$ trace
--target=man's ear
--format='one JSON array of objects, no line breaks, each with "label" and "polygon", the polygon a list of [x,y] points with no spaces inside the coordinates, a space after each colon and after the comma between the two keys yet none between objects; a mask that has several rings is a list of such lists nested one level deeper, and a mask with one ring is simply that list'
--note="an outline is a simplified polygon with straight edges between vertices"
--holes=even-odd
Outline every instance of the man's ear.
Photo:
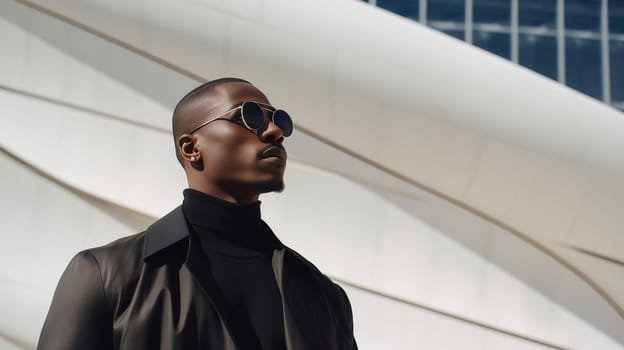
[{"label": "man's ear", "polygon": [[182,158],[190,162],[191,164],[195,162],[199,161],[201,156],[198,148],[196,144],[196,137],[192,135],[186,134],[182,134],[178,139],[178,150]]}]

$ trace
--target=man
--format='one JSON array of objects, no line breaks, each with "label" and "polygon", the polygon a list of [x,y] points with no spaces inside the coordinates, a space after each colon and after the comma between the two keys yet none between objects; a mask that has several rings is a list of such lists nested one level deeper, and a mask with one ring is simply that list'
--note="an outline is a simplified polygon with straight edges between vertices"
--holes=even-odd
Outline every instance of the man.
[{"label": "man", "polygon": [[189,188],[185,190],[183,204],[153,224],[144,232],[117,240],[105,246],[86,250],[77,254],[70,263],[60,280],[39,340],[38,349],[125,349],[129,350],[180,349],[293,349],[358,349],[353,337],[351,308],[345,292],[321,273],[309,262],[281,243],[260,217],[259,193],[283,190],[283,177],[287,156],[282,142],[292,131],[292,121],[286,112],[272,107],[266,96],[249,82],[234,78],[223,78],[203,84],[182,98],[174,110],[173,129],[177,156],[187,175]]}]

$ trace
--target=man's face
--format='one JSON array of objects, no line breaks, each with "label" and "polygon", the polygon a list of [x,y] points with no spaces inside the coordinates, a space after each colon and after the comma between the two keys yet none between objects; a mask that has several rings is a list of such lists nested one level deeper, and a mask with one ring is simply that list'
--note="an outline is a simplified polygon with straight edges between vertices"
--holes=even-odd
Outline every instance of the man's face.
[{"label": "man's face", "polygon": [[[217,120],[201,128],[192,135],[196,137],[196,146],[200,152],[203,163],[202,175],[205,176],[205,180],[227,190],[240,190],[261,193],[272,191],[281,191],[283,187],[283,176],[286,164],[286,153],[282,146],[284,138],[280,129],[271,122],[264,128],[256,132],[248,129],[243,125],[240,117],[241,109],[237,109],[223,116],[230,120]],[[270,104],[266,96],[251,84],[239,82],[229,82],[216,87],[214,91],[198,99],[191,107],[190,111],[198,125],[213,117],[239,106],[245,101],[252,101]]]}]

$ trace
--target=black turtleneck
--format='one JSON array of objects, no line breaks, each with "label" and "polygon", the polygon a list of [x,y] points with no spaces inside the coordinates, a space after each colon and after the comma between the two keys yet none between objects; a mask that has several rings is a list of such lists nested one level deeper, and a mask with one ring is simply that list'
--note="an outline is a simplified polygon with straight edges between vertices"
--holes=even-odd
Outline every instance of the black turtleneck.
[{"label": "black turtleneck", "polygon": [[277,284],[272,266],[272,251],[284,247],[260,217],[260,202],[242,205],[229,202],[192,189],[186,189],[184,192],[183,211],[193,234],[198,238],[204,253],[209,258],[211,271],[220,289],[239,317],[247,317],[264,350],[278,350],[285,349],[285,342],[281,296]]}]

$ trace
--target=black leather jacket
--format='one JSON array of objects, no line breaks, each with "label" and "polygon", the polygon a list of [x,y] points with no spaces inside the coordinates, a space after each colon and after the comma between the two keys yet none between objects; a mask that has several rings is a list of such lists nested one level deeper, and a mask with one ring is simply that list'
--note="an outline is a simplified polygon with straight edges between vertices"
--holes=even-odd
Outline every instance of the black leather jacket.
[{"label": "black leather jacket", "polygon": [[[120,239],[105,246],[82,251],[73,258],[62,276],[56,291],[39,340],[38,350],[100,349],[151,350],[162,349],[191,350],[196,349],[261,350],[257,337],[249,324],[234,321],[232,312],[211,275],[207,259],[190,234],[182,210],[178,207],[141,233]],[[282,297],[287,348],[291,350],[320,350],[357,349],[353,334],[351,307],[344,291],[320,272],[309,262],[289,248],[273,251],[273,267]]]}]

